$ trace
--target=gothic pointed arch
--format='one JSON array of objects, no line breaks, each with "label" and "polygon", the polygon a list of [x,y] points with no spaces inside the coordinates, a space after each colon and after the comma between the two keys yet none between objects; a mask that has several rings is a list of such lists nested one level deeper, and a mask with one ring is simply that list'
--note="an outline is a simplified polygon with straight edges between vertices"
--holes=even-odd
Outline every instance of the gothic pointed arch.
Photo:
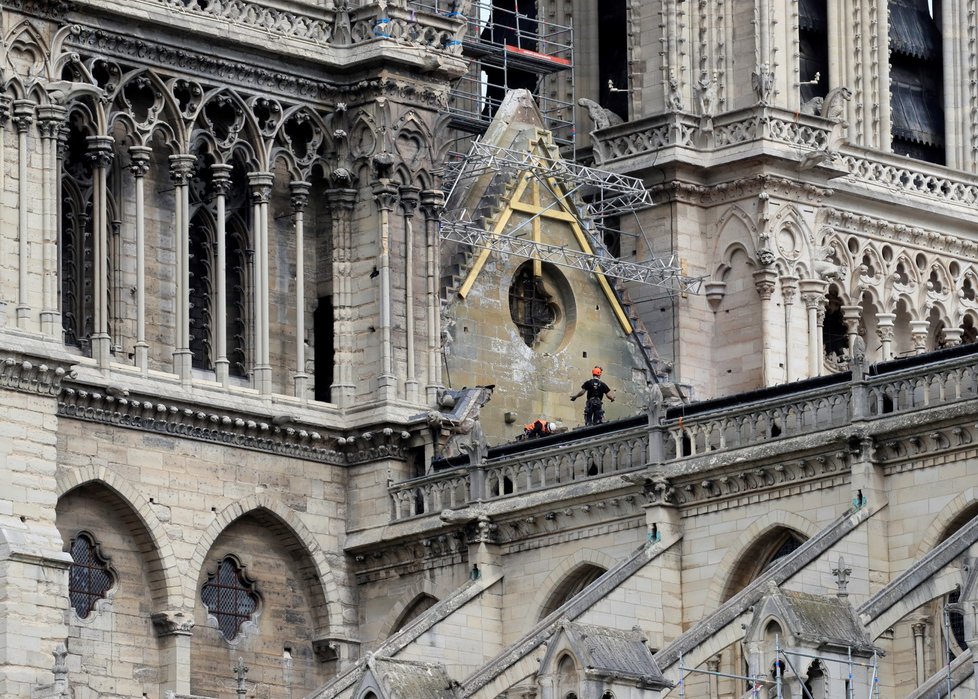
[{"label": "gothic pointed arch", "polygon": [[352,604],[349,591],[334,571],[317,539],[302,522],[297,513],[266,492],[245,499],[229,506],[216,515],[212,523],[200,536],[191,560],[196,568],[187,576],[183,587],[185,599],[192,603],[196,596],[196,581],[201,576],[200,567],[217,539],[234,521],[249,513],[259,513],[262,519],[284,543],[291,555],[305,559],[304,568],[307,574],[315,609],[315,616],[318,632],[325,636],[327,630],[333,635],[353,632],[347,628],[342,611],[344,607]]},{"label": "gothic pointed arch", "polygon": [[[820,529],[813,523],[796,513],[778,509],[756,519],[733,541],[726,546],[727,552],[716,569],[716,574],[711,582],[705,608],[710,611],[723,603],[750,579],[751,574],[757,575],[771,560],[770,556],[778,552],[789,535],[804,541],[816,535]],[[759,559],[766,554],[765,559]]]},{"label": "gothic pointed arch", "polygon": [[547,596],[538,614],[538,619],[542,620],[550,615],[608,571],[606,567],[589,562],[580,562],[563,576],[556,586],[551,587]]},{"label": "gothic pointed arch", "polygon": [[57,483],[57,492],[59,501],[70,493],[83,488],[94,494],[97,500],[110,503],[128,525],[133,539],[144,560],[148,578],[152,581],[149,587],[155,610],[179,608],[182,584],[170,538],[149,502],[127,480],[108,468],[90,466],[75,470],[59,472]]},{"label": "gothic pointed arch", "polygon": [[315,652],[321,639],[347,635],[341,611],[334,617],[330,608],[339,605],[338,595],[327,596],[326,589],[331,581],[331,570],[322,568],[325,559],[315,540],[292,513],[269,498],[258,498],[252,507],[231,506],[214,519],[220,530],[213,526],[206,531],[194,555],[189,578],[194,594],[194,633],[191,640],[194,692],[212,696],[217,695],[226,675],[215,669],[215,662],[231,652],[249,664],[283,652],[283,638],[291,664],[291,678],[268,677],[271,687],[299,686],[306,695],[326,681],[326,669]]},{"label": "gothic pointed arch", "polygon": [[398,615],[394,623],[391,628],[390,635],[397,632],[402,629],[433,606],[438,603],[438,599],[433,595],[426,593],[420,593],[413,598]]}]

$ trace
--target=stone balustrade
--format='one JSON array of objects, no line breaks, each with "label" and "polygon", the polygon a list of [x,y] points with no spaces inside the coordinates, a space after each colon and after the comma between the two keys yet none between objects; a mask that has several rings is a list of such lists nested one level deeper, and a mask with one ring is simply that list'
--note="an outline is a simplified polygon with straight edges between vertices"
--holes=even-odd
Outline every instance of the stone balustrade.
[{"label": "stone balustrade", "polygon": [[756,106],[723,113],[711,118],[683,112],[660,113],[600,130],[593,135],[595,161],[616,170],[647,154],[656,154],[659,166],[670,156],[662,150],[675,148],[684,150],[683,159],[698,159],[704,163],[723,160],[725,151],[763,143],[785,147],[798,158],[820,151],[825,153],[827,163],[848,175],[852,182],[963,207],[978,207],[978,177],[945,167],[843,143],[844,126],[817,116],[797,113],[773,107]]},{"label": "stone balustrade", "polygon": [[271,7],[255,0],[142,0],[149,3],[161,5],[174,11],[196,15],[202,20],[212,19],[294,39],[334,45],[353,45],[380,38],[391,39],[406,44],[442,49],[455,46],[464,30],[464,22],[440,13],[419,12],[413,8],[400,7],[395,3],[382,13],[376,5],[347,11],[296,6],[289,9]]},{"label": "stone balustrade", "polygon": [[[842,429],[862,422],[869,437],[881,420],[928,409],[950,406],[978,398],[978,346],[972,345],[877,365],[854,381],[849,372],[744,395],[670,409],[657,425],[636,425],[632,420],[623,429],[591,437],[586,431],[577,439],[572,431],[563,442],[542,444],[540,448],[494,457],[492,451],[484,464],[466,465],[390,486],[392,521],[427,515],[480,502],[496,501],[573,484],[612,477],[658,464],[676,464],[699,457],[766,445],[777,449],[780,442],[789,462],[794,438],[823,433],[838,437]],[[805,480],[835,474],[840,465],[822,459],[812,462],[795,460],[772,469],[755,469],[748,477],[775,484],[780,478]],[[723,479],[701,483],[705,494],[714,496],[738,490]],[[886,430],[893,430],[893,421],[886,422]]]}]

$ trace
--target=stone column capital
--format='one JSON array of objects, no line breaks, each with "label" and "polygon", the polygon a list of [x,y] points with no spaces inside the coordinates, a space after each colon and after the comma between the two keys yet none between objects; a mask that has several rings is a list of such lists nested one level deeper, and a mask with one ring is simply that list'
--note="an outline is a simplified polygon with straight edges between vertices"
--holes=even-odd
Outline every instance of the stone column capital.
[{"label": "stone column capital", "polygon": [[130,163],[130,169],[134,177],[138,178],[145,177],[149,169],[152,151],[152,148],[145,146],[131,146],[129,149]]},{"label": "stone column capital", "polygon": [[90,136],[86,138],[88,145],[88,156],[96,168],[107,168],[112,162],[114,155],[113,149],[114,139],[106,136]]},{"label": "stone column capital", "polygon": [[308,203],[309,194],[311,187],[311,183],[304,181],[294,181],[289,184],[291,199],[291,205],[295,213],[303,211],[306,207]]},{"label": "stone column capital", "polygon": [[248,182],[251,189],[251,196],[253,203],[262,204],[268,203],[271,198],[272,189],[274,182],[274,178],[273,173],[256,171],[248,173]]},{"label": "stone column capital", "polygon": [[439,190],[424,190],[420,192],[420,206],[422,213],[427,221],[437,220],[440,216],[445,203],[444,193]]},{"label": "stone column capital", "polygon": [[179,186],[188,184],[193,172],[193,168],[196,161],[196,157],[189,154],[179,154],[169,156],[170,169],[171,179]]},{"label": "stone column capital", "polygon": [[771,299],[778,276],[775,270],[766,268],[758,270],[753,273],[755,287],[762,300],[766,301]]},{"label": "stone column capital", "polygon": [[412,217],[420,202],[420,188],[416,186],[404,185],[399,187],[400,203],[404,215],[408,217]]},{"label": "stone column capital", "polygon": [[378,209],[385,211],[392,211],[397,203],[398,197],[398,188],[388,180],[380,180],[373,183],[371,188],[374,199],[377,205]]},{"label": "stone column capital", "polygon": [[218,195],[226,195],[231,187],[231,174],[233,170],[233,166],[228,164],[221,163],[217,163],[211,166],[211,180],[212,186]]},{"label": "stone column capital", "polygon": [[36,110],[39,128],[42,137],[48,139],[57,138],[59,129],[64,122],[68,110],[63,106],[59,105],[39,105]]},{"label": "stone column capital", "polygon": [[30,100],[13,100],[13,121],[18,133],[26,133],[34,121],[35,115],[35,103]]},{"label": "stone column capital", "polygon": [[332,188],[325,192],[327,201],[333,210],[352,211],[356,205],[358,190],[351,188]]},{"label": "stone column capital", "polygon": [[799,278],[792,275],[785,275],[780,278],[782,294],[785,303],[789,304],[793,303],[795,295],[799,287]]}]

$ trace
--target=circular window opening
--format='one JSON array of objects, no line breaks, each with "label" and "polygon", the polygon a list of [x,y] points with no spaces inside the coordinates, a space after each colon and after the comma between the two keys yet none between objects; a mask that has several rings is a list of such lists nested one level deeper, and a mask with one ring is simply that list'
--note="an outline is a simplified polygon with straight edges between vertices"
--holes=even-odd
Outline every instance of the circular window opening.
[{"label": "circular window opening", "polygon": [[535,350],[553,351],[562,345],[574,316],[572,295],[567,281],[559,271],[551,265],[528,261],[520,266],[514,275],[509,291],[509,305],[511,317],[520,337],[527,346]]}]

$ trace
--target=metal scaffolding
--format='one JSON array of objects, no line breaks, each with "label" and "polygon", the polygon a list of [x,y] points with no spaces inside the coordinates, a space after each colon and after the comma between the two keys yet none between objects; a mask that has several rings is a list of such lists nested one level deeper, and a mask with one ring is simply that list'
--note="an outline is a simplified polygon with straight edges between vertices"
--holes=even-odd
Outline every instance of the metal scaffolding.
[{"label": "metal scaffolding", "polygon": [[[571,71],[568,84],[573,86],[573,35],[571,26],[561,25],[539,16],[536,0],[477,0],[462,4],[454,0],[410,0],[409,4],[413,9],[466,19],[466,30],[461,41],[462,55],[470,59],[469,71],[454,84],[448,107],[453,127],[468,134],[479,135],[484,133],[508,89],[526,88],[533,93],[547,125],[559,145],[572,145],[574,138],[574,99],[562,100],[550,90],[541,89],[543,80],[548,76],[565,71]],[[466,5],[465,16],[458,8]]]},{"label": "metal scaffolding", "polygon": [[[446,164],[443,179],[446,185],[446,202],[441,221],[441,237],[445,240],[508,255],[537,259],[557,265],[601,274],[624,281],[657,286],[671,293],[698,293],[704,278],[687,276],[675,256],[654,256],[649,246],[647,259],[640,262],[626,261],[612,255],[603,243],[607,222],[653,205],[651,194],[640,179],[564,161],[552,146],[529,150],[515,150],[475,141],[467,154],[453,154]],[[533,178],[551,195],[549,202],[524,220],[501,231],[489,230],[481,216],[481,209],[495,207],[498,202],[491,201],[472,207],[468,194],[477,181],[486,183],[494,178],[512,181]],[[572,222],[584,233],[594,253],[544,243],[526,236],[534,220],[548,215]],[[485,198],[491,199],[503,196],[500,192],[487,191]]]}]

